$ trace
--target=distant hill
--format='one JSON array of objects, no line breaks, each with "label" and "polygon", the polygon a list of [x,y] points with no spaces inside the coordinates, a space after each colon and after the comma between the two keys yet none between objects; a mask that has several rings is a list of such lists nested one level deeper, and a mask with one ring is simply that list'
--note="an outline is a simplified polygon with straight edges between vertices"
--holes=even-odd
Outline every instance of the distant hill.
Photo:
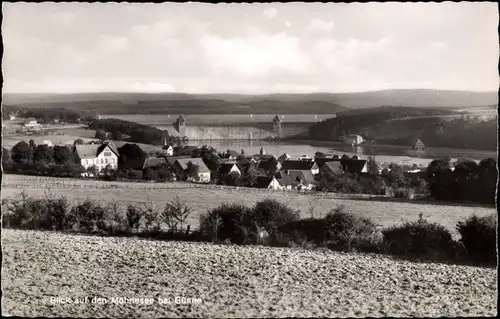
[{"label": "distant hill", "polygon": [[460,113],[445,109],[433,108],[381,107],[361,110],[353,110],[339,113],[336,118],[332,118],[313,125],[309,128],[309,138],[313,140],[320,140],[339,141],[348,134],[359,134],[366,140],[373,141],[378,144],[401,145],[406,145],[410,147],[417,138],[421,139],[426,146],[487,150],[497,150],[497,118],[480,122],[476,120],[462,118]]},{"label": "distant hill", "polygon": [[17,105],[29,108],[46,108],[50,107],[63,108],[84,111],[94,111],[104,114],[129,114],[133,113],[152,114],[181,113],[190,114],[207,114],[211,113],[222,114],[234,113],[245,114],[267,114],[272,113],[295,114],[331,114],[350,109],[370,108],[385,105],[395,105],[417,107],[460,108],[481,106],[498,105],[498,92],[477,92],[432,90],[391,90],[355,93],[266,94],[262,95],[161,93],[88,93],[66,94],[30,94],[8,93],[3,95],[4,105]]}]

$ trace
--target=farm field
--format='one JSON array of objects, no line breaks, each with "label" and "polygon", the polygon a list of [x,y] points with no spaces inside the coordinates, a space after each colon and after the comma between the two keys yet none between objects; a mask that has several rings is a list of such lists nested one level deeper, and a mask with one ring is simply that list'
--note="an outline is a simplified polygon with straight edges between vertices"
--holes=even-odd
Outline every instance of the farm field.
[{"label": "farm field", "polygon": [[[493,269],[452,265],[407,262],[374,255],[341,253],[318,250],[310,251],[299,249],[250,246],[215,245],[211,244],[151,241],[132,238],[108,238],[33,231],[3,230],[2,235],[3,258],[2,269],[2,283],[3,291],[2,314],[19,316],[120,317],[150,318],[159,317],[354,317],[493,316],[497,313],[497,272]],[[120,303],[120,298],[143,298],[150,301],[146,304]],[[56,303],[52,298],[71,298],[71,303]],[[102,304],[91,303],[93,297],[101,298]],[[178,303],[191,297],[191,304],[176,303],[176,296]],[[162,304],[158,301],[170,299],[172,303]]]},{"label": "farm field", "polygon": [[72,145],[75,139],[81,139],[85,142],[92,140],[95,140],[95,138],[90,138],[78,136],[70,135],[57,135],[45,135],[23,136],[8,136],[2,138],[2,147],[10,149],[20,141],[24,141],[28,142],[30,139],[34,139],[35,144],[42,144],[44,140],[49,140],[55,145],[59,144]]},{"label": "farm field", "polygon": [[437,222],[448,228],[454,236],[458,235],[455,228],[457,222],[475,213],[479,216],[484,216],[496,212],[495,208],[477,206],[473,207],[453,205],[413,203],[405,202],[393,202],[347,199],[334,194],[323,195],[288,193],[277,191],[246,189],[220,189],[215,187],[195,188],[193,184],[112,182],[88,180],[75,180],[19,175],[4,175],[2,182],[2,198],[13,198],[23,190],[30,196],[43,197],[50,190],[53,194],[66,196],[71,203],[83,201],[88,197],[104,204],[114,201],[121,205],[136,204],[151,200],[158,209],[162,208],[177,195],[183,200],[187,202],[194,211],[188,220],[191,227],[198,227],[200,214],[225,202],[235,202],[253,206],[257,201],[270,197],[283,202],[300,210],[303,217],[310,217],[309,208],[313,206],[316,216],[320,217],[339,205],[343,205],[346,209],[359,216],[369,217],[379,224],[385,227],[403,222],[416,220],[421,212],[430,222]]}]

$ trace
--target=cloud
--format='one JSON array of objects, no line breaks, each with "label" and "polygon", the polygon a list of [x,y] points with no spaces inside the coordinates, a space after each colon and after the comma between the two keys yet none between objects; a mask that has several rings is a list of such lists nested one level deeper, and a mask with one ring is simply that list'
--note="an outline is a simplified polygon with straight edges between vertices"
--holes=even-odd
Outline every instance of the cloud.
[{"label": "cloud", "polygon": [[288,35],[285,33],[280,33],[271,35],[263,33],[246,38],[242,37],[224,38],[212,35],[206,35],[202,38],[201,42],[207,63],[211,66],[211,71],[218,75],[229,74],[234,76],[253,77],[258,77],[267,75],[274,72],[303,72],[308,66],[308,60],[301,50],[299,39]]},{"label": "cloud", "polygon": [[271,8],[264,10],[262,13],[263,16],[269,19],[272,19],[276,17],[277,13],[277,9],[275,8]]},{"label": "cloud", "polygon": [[129,41],[127,37],[123,36],[117,36],[103,35],[105,36],[101,36],[100,41],[99,39],[98,49],[105,52],[106,53],[113,53],[127,50],[129,47]]},{"label": "cloud", "polygon": [[329,32],[333,31],[334,27],[335,26],[333,21],[329,21],[327,22],[320,19],[316,19],[316,18],[311,20],[308,26],[308,29],[312,30],[325,31]]},{"label": "cloud", "polygon": [[73,21],[77,16],[77,14],[73,12],[69,11],[67,12],[59,12],[52,15],[50,17],[51,20],[57,23],[64,24],[71,24]]},{"label": "cloud", "polygon": [[284,23],[287,28],[291,27],[292,23],[288,20],[286,20],[285,23]]}]

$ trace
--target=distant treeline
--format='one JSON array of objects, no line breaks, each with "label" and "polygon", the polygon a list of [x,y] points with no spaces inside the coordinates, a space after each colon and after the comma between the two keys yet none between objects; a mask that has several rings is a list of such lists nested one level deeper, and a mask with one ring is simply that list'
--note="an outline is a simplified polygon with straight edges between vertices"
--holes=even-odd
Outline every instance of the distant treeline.
[{"label": "distant treeline", "polygon": [[2,113],[2,119],[9,119],[11,114],[15,114],[19,118],[27,118],[31,117],[35,118],[39,121],[47,123],[53,122],[54,120],[58,120],[62,122],[69,123],[76,123],[80,121],[91,121],[95,119],[95,114],[88,112],[84,112],[62,108],[28,108],[13,106],[3,106]]},{"label": "distant treeline", "polygon": [[346,108],[334,102],[316,100],[306,101],[283,101],[270,98],[265,99],[243,101],[227,101],[222,99],[210,98],[196,98],[192,99],[176,99],[154,100],[145,100],[132,102],[122,101],[84,101],[49,103],[36,103],[22,104],[23,107],[36,108],[46,108],[51,106],[73,110],[81,110],[103,114],[176,114],[180,113],[187,114],[295,114],[302,114],[306,113],[317,114],[331,114],[339,111],[346,110]]},{"label": "distant treeline", "polygon": [[128,121],[116,119],[101,119],[93,121],[89,125],[90,129],[105,131],[113,136],[123,135],[128,136],[127,140],[131,142],[158,145],[163,145],[165,138],[169,141],[169,136],[167,131],[163,131],[150,126]]},{"label": "distant treeline", "polygon": [[421,139],[426,146],[475,149],[480,150],[496,150],[497,142],[497,123],[496,119],[483,122],[461,118],[451,119],[446,119],[442,116],[460,114],[447,110],[398,107],[382,107],[377,109],[365,110],[355,110],[339,113],[337,117],[312,125],[309,130],[309,138],[317,140],[340,140],[348,134],[359,134],[366,140],[373,141],[380,144],[399,145],[412,145],[417,138]]}]

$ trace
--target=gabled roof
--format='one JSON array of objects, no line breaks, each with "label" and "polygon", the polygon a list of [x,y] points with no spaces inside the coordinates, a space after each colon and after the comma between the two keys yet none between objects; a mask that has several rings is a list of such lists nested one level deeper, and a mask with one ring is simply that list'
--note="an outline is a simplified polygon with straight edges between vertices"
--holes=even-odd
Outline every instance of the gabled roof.
[{"label": "gabled roof", "polygon": [[155,168],[161,165],[162,164],[166,164],[167,162],[165,158],[159,157],[149,157],[144,160],[143,169],[150,168]]},{"label": "gabled roof", "polygon": [[272,161],[269,159],[267,160],[263,160],[259,163],[257,168],[259,169],[268,170],[273,170],[278,169],[278,168],[280,164],[278,161]]},{"label": "gabled roof", "polygon": [[314,161],[310,161],[292,160],[286,160],[282,162],[282,169],[285,170],[311,170],[313,167],[315,163]]},{"label": "gabled roof", "polygon": [[206,165],[201,158],[181,158],[176,160],[176,164],[177,163],[180,165],[181,169],[186,170],[188,166],[189,161],[190,162],[195,165],[198,166],[199,172],[200,173],[210,173],[210,171]]},{"label": "gabled roof", "polygon": [[97,152],[97,156],[98,155],[107,147],[105,146],[109,146],[109,147],[113,153],[115,153],[116,156],[119,156],[119,153],[117,148],[115,144],[110,142],[106,142],[102,144],[101,144]]},{"label": "gabled roof", "polygon": [[315,157],[315,161],[318,166],[319,167],[321,168],[325,163],[335,161],[340,162],[340,158],[333,158],[319,157]]},{"label": "gabled roof", "polygon": [[288,173],[289,176],[292,181],[292,182],[296,182],[299,180],[306,184],[314,184],[317,182],[315,181],[314,176],[310,170],[290,170]]},{"label": "gabled roof", "polygon": [[349,173],[361,173],[363,169],[367,162],[366,160],[357,159],[344,159],[346,160],[342,160],[342,165],[344,170]]},{"label": "gabled roof", "polygon": [[235,164],[233,163],[222,163],[219,170],[219,173],[223,175],[227,174],[231,173],[230,172],[233,168],[236,165],[236,166],[238,169],[239,170],[238,166]]},{"label": "gabled roof", "polygon": [[253,185],[259,188],[267,188],[272,181],[273,181],[274,177],[262,176],[258,176],[255,181]]},{"label": "gabled roof", "polygon": [[342,166],[340,161],[329,161],[324,163],[321,168],[323,169],[327,169],[336,174],[342,173]]},{"label": "gabled roof", "polygon": [[190,156],[168,156],[167,155],[166,160],[170,165],[173,165],[176,161],[177,159],[190,158],[192,157]]},{"label": "gabled roof", "polygon": [[178,116],[178,121],[181,123],[185,123],[186,121],[186,120],[183,114],[181,113],[179,117]]},{"label": "gabled roof", "polygon": [[252,158],[257,159],[264,160],[268,160],[274,157],[274,156],[270,154],[266,154],[260,155],[262,154],[256,154],[252,156]]},{"label": "gabled roof", "polygon": [[76,145],[75,146],[75,150],[80,159],[96,158],[95,157],[97,156],[97,152],[98,148],[102,145],[96,144],[90,144],[86,145],[84,144],[82,145],[78,144]]},{"label": "gabled roof", "polygon": [[290,155],[286,153],[285,153],[280,156],[278,158],[279,161],[282,161],[290,158]]},{"label": "gabled roof", "polygon": [[291,178],[285,172],[281,171],[275,175],[275,177],[280,185],[283,186],[290,186],[293,184]]}]

